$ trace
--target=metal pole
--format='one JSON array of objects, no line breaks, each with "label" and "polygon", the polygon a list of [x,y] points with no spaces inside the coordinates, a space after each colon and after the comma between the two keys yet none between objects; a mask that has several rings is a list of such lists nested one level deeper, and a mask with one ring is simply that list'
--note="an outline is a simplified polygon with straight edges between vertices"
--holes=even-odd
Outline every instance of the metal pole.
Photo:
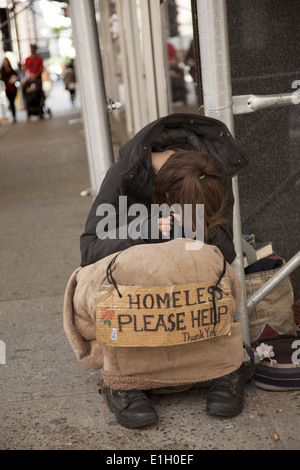
[{"label": "metal pole", "polygon": [[[227,24],[227,15],[226,0],[197,0],[198,21],[200,49],[203,92],[204,114],[219,120],[225,123],[233,136],[234,134],[234,126],[232,105],[233,103],[232,94],[230,65]],[[246,343],[250,345],[249,323],[248,318],[244,268],[243,263],[243,255],[241,241],[241,225],[238,180],[236,175],[232,180],[234,199],[233,227],[235,248],[237,256],[233,266],[242,286],[243,291],[241,304],[237,313],[237,319],[241,320],[243,331],[243,338]]]},{"label": "metal pole", "polygon": [[297,97],[295,96],[295,92],[290,93],[286,93],[269,95],[242,95],[233,97],[233,111],[234,115],[239,114],[244,114],[257,111],[258,110],[270,108],[275,107],[291,105],[296,104]]},{"label": "metal pole", "polygon": [[130,83],[130,79],[128,55],[128,50],[126,42],[126,29],[125,25],[124,12],[124,4],[121,2],[124,0],[116,0],[116,8],[118,17],[119,29],[120,56],[122,59],[121,61],[122,79],[124,85],[125,105],[126,126],[127,132],[129,136],[134,136],[134,122],[132,97]]},{"label": "metal pole", "polygon": [[227,22],[226,0],[198,0],[197,3],[200,52],[202,76],[204,109],[206,115],[220,120],[225,123],[232,133],[234,129],[232,107],[232,96],[229,54]]},{"label": "metal pole", "polygon": [[147,58],[144,62],[146,80],[147,94],[147,103],[149,114],[149,122],[153,121],[158,118],[158,110],[157,93],[155,79],[155,64],[153,52],[153,46],[151,26],[150,11],[150,6],[148,0],[141,0],[140,3],[142,28],[143,56]]},{"label": "metal pole", "polygon": [[161,4],[161,2],[155,2],[148,0],[150,13],[151,29],[153,53],[155,69],[155,77],[157,98],[158,110],[158,118],[169,114],[168,93],[166,75],[169,71],[166,72],[167,57],[166,42],[164,35],[164,30],[162,22],[165,16],[165,12],[166,4]]},{"label": "metal pole", "polygon": [[81,88],[82,106],[87,149],[88,153],[91,187],[91,195],[94,196],[98,191],[102,181],[107,171],[114,162],[113,151],[108,114],[108,110],[104,79],[95,12],[94,4],[94,0],[70,0],[72,22],[74,35],[76,54],[77,68],[79,75],[79,83]]},{"label": "metal pole", "polygon": [[300,266],[300,251],[292,258],[279,270],[277,274],[272,277],[269,281],[252,296],[248,300],[247,304],[248,308],[248,312],[252,311],[260,301],[264,299],[279,283],[289,275],[297,268]]},{"label": "metal pole", "polygon": [[147,103],[147,93],[145,77],[143,66],[143,62],[140,44],[140,33],[138,21],[137,8],[136,2],[129,0],[122,0],[123,11],[124,15],[125,36],[128,58],[128,63],[130,82],[132,100],[134,132],[136,133],[144,126],[149,123]]}]

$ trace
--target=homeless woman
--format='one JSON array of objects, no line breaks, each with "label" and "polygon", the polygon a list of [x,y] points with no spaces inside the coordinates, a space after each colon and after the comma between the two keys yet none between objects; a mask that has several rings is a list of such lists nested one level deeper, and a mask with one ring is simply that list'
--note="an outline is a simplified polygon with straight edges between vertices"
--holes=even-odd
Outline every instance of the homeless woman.
[{"label": "homeless woman", "polygon": [[[65,329],[78,358],[93,369],[101,369],[107,404],[121,425],[130,428],[138,428],[155,423],[159,418],[145,391],[161,387],[173,387],[213,380],[207,399],[207,413],[230,417],[239,414],[243,408],[244,383],[243,364],[243,347],[241,327],[233,318],[241,299],[241,287],[231,265],[235,258],[232,230],[232,216],[233,198],[230,179],[247,163],[225,125],[217,120],[197,115],[175,114],[157,120],[144,128],[120,150],[118,161],[109,169],[90,211],[81,240],[82,264],[70,279],[65,296]],[[179,207],[179,212],[163,213],[161,207]],[[201,247],[192,244],[199,242],[196,229],[197,223],[203,237]],[[199,219],[198,207],[203,207],[203,217]],[[184,211],[185,205],[192,209],[188,214]]]}]

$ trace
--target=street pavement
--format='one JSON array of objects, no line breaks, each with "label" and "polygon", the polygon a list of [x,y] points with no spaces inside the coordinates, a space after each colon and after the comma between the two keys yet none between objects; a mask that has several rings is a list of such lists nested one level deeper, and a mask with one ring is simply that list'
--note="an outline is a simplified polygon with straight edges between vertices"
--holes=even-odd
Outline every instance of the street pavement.
[{"label": "street pavement", "polygon": [[[91,371],[77,360],[63,329],[63,300],[65,288],[70,276],[80,263],[79,240],[92,200],[88,197],[82,197],[81,192],[89,188],[89,173],[83,126],[79,107],[72,108],[67,95],[58,87],[57,92],[58,102],[49,98],[54,118],[41,121],[33,118],[28,123],[23,112],[19,111],[17,124],[3,123],[0,127],[0,179],[1,240],[0,247],[1,270],[0,285],[0,337],[4,365],[0,363],[0,450],[106,450],[117,456],[126,450],[135,454],[140,450],[147,450],[157,454],[164,451],[191,453],[202,450],[300,450],[299,424],[300,408],[300,391],[288,392],[267,392],[255,387],[252,381],[247,383],[244,410],[241,415],[231,419],[212,417],[205,412],[207,387],[196,387],[181,393],[151,396],[160,418],[158,423],[147,428],[130,430],[120,426],[98,392],[99,371]],[[6,349],[5,362],[3,356],[3,343]],[[202,460],[195,453],[195,459]]]}]

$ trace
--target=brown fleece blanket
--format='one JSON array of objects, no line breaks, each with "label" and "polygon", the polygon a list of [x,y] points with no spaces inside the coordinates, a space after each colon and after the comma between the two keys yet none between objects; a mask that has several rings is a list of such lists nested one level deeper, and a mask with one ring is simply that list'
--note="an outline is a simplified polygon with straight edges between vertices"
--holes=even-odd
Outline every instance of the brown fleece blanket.
[{"label": "brown fleece blanket", "polygon": [[[103,380],[107,386],[117,389],[138,389],[142,390],[196,383],[210,380],[227,374],[237,369],[243,361],[244,356],[243,351],[242,330],[239,322],[235,322],[233,318],[241,300],[241,287],[232,267],[228,263],[224,264],[223,256],[217,247],[204,244],[201,249],[187,249],[187,243],[192,244],[184,239],[177,239],[165,243],[137,245],[120,253],[112,264],[109,276],[114,278],[115,287],[110,284],[107,275],[107,269],[116,254],[107,257],[90,266],[76,269],[70,279],[66,288],[64,306],[64,330],[78,359],[93,370],[101,370]],[[105,323],[99,312],[103,311],[101,292],[108,289],[116,298],[116,286],[121,293],[125,286],[131,286],[134,292],[134,286],[149,288],[167,286],[190,285],[208,283],[214,285],[225,267],[224,279],[231,295],[226,294],[230,326],[224,334],[204,340],[196,335],[187,340],[184,344],[141,346],[118,346],[104,345],[99,328],[109,328],[111,324],[109,314]],[[167,329],[161,321],[159,325]],[[144,329],[135,325],[137,330]],[[182,317],[178,325],[182,326]],[[136,322],[141,319],[136,315]]]}]

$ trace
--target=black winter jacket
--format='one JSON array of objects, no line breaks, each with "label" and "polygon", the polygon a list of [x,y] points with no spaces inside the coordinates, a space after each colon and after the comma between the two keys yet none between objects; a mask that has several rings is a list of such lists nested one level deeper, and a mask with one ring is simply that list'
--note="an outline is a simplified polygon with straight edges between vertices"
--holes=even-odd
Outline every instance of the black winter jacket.
[{"label": "black winter jacket", "polygon": [[[190,114],[174,114],[161,118],[149,124],[141,130],[126,144],[119,150],[119,159],[108,171],[102,183],[101,187],[88,216],[84,232],[81,237],[80,243],[81,253],[81,266],[89,265],[113,253],[122,251],[136,244],[146,243],[148,241],[141,237],[137,239],[132,238],[127,232],[128,225],[134,219],[125,215],[123,209],[120,214],[119,196],[127,196],[127,208],[136,203],[142,204],[150,209],[155,176],[151,161],[151,151],[161,151],[176,145],[189,144],[195,149],[212,155],[223,164],[225,172],[229,179],[247,164],[247,160],[238,148],[235,141],[226,126],[220,121],[203,116]],[[211,235],[208,243],[218,246],[227,261],[232,263],[236,255],[234,249],[232,231],[220,226],[218,231]],[[107,220],[107,213],[104,213],[105,204],[115,207],[116,230],[113,236],[99,237],[99,222]],[[227,215],[232,221],[233,196],[230,182],[228,193],[228,211]]]}]

